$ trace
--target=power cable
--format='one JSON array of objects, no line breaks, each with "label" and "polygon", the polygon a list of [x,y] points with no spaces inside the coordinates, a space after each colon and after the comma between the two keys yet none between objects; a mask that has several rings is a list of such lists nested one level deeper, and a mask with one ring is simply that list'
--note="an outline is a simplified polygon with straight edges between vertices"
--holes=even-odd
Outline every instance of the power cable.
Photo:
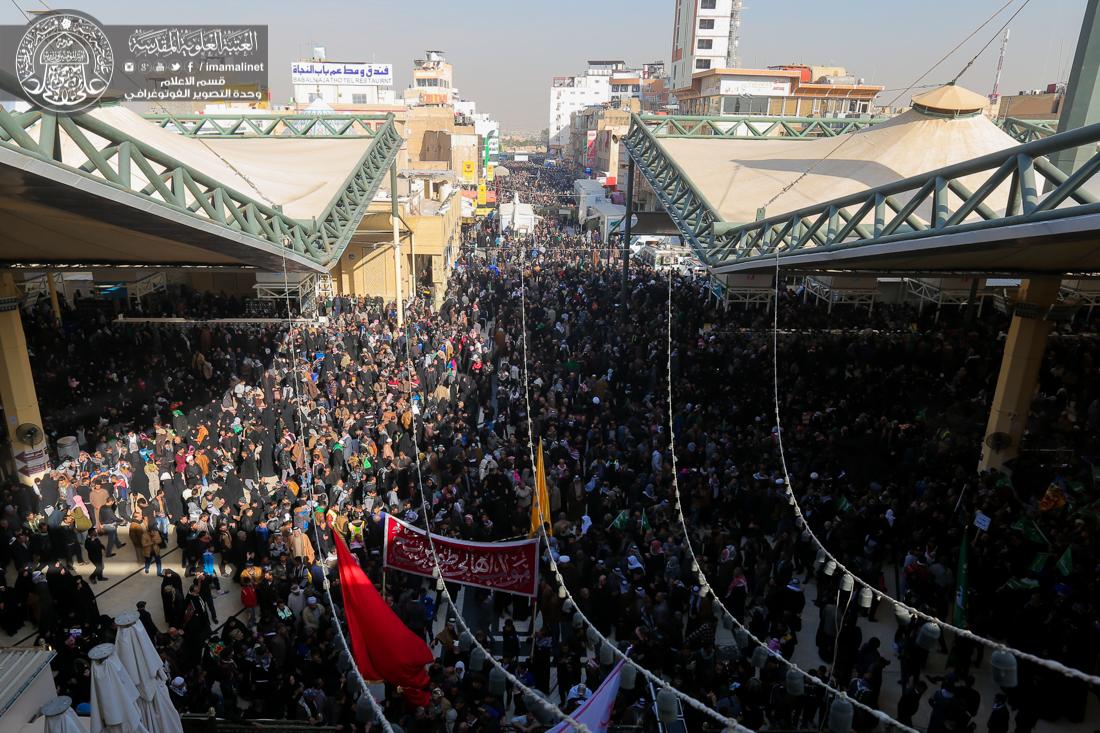
[{"label": "power cable", "polygon": [[813,531],[805,517],[794,493],[786,461],[780,412],[778,370],[778,315],[780,284],[780,259],[777,251],[775,257],[774,291],[775,305],[773,312],[772,338],[773,376],[773,396],[775,412],[777,444],[784,478],[785,492],[798,523],[827,560],[835,564],[837,570],[847,574],[856,582],[876,595],[893,603],[896,607],[928,622],[950,630],[957,635],[995,650],[1005,652],[1055,672],[1095,685],[1100,685],[1100,676],[1087,673],[1053,660],[1040,657],[987,638],[951,624],[909,605],[878,590],[847,567],[829,551]]},{"label": "power cable", "polygon": [[[540,523],[539,532],[546,544],[550,562],[551,571],[554,575],[559,589],[572,604],[575,612],[583,622],[613,654],[631,665],[651,683],[674,694],[683,702],[719,722],[729,731],[740,733],[752,733],[750,729],[743,726],[734,719],[723,715],[654,674],[649,670],[633,661],[613,643],[602,634],[581,610],[564,581],[551,550],[551,544],[544,523]],[[530,385],[528,376],[527,335],[525,313],[526,307],[524,265],[525,258],[521,249],[521,258],[519,263],[520,281],[520,304],[523,362],[524,395],[528,426],[528,446],[532,469],[536,470],[533,439],[533,422],[530,403]]]},{"label": "power cable", "polygon": [[[668,402],[669,450],[671,456],[674,503],[683,533],[686,548],[692,564],[690,569],[697,574],[701,590],[711,593],[715,604],[723,615],[727,618],[756,645],[772,652],[765,643],[759,639],[725,606],[720,597],[711,587],[694,551],[689,531],[683,511],[678,479],[673,412],[672,369],[672,284],[673,274],[670,269],[668,282],[667,376]],[[914,728],[901,723],[882,711],[871,707],[851,697],[845,692],[832,686],[825,681],[807,672],[780,654],[772,655],[789,669],[797,672],[807,681],[820,687],[836,696],[847,700],[854,706],[873,716],[884,724],[911,733],[919,733]],[[835,654],[831,669],[835,669]]]},{"label": "power cable", "polygon": [[[416,457],[415,463],[418,488],[421,499],[421,510],[424,515],[426,536],[438,589],[454,610],[456,619],[463,631],[491,664],[503,673],[508,681],[527,695],[527,699],[559,719],[568,722],[573,728],[581,733],[591,733],[588,727],[571,716],[519,680],[483,646],[466,623],[458,606],[450,594],[443,576],[443,571],[432,536],[431,515],[424,488],[421,467],[420,452],[418,444],[416,420],[420,410],[413,398],[413,378],[416,374],[414,362],[412,358],[409,325],[410,318],[406,318],[402,326],[405,338],[406,363],[410,371],[409,377],[410,389],[410,410],[412,421],[410,432]],[[535,620],[532,616],[532,627]],[[415,297],[410,299],[415,302]]]},{"label": "power cable", "polygon": [[[990,16],[955,46],[941,57],[908,85],[885,106],[891,107],[907,93],[926,78],[929,74],[943,63],[998,16],[1016,0],[1008,0]],[[784,186],[765,203],[763,207],[765,211],[777,200],[791,190],[810,174],[819,165],[837,152],[858,133],[853,133],[844,137],[821,158],[813,162],[809,167],[793,180]],[[1030,0],[1025,0],[1025,4]]]},{"label": "power cable", "polygon": [[1008,19],[1001,27],[996,34],[992,35],[976,54],[970,59],[953,79],[951,84],[955,84],[971,67],[984,51],[988,49],[992,42],[998,38],[1008,26],[1020,13],[1029,4],[1030,0],[1025,0],[1020,6]]}]

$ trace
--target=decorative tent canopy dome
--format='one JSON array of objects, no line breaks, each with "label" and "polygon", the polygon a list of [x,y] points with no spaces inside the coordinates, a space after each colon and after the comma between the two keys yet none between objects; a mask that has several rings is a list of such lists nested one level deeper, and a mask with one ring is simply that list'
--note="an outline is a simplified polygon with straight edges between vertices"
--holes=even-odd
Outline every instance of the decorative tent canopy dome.
[{"label": "decorative tent canopy dome", "polygon": [[912,102],[913,109],[922,113],[934,116],[962,117],[980,114],[988,104],[988,100],[984,96],[951,83],[913,97]]}]

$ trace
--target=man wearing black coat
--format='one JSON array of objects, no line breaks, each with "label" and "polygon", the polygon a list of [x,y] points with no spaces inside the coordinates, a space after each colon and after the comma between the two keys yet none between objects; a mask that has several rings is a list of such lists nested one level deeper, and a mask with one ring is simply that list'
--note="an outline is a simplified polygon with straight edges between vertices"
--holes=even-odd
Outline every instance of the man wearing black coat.
[{"label": "man wearing black coat", "polygon": [[88,535],[84,543],[84,547],[88,554],[88,560],[93,564],[94,569],[89,578],[90,583],[94,584],[98,581],[107,581],[108,579],[103,575],[104,565],[104,546],[97,531],[93,530],[88,532]]}]

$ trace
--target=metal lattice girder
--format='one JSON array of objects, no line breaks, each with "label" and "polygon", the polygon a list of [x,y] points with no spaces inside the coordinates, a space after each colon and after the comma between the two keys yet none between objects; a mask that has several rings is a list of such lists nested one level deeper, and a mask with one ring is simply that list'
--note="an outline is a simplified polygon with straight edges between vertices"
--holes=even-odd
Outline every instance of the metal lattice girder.
[{"label": "metal lattice girder", "polygon": [[[0,145],[141,197],[144,201],[204,219],[263,243],[287,249],[323,267],[337,261],[403,143],[391,114],[374,132],[373,141],[344,182],[340,192],[319,217],[311,221],[295,220],[276,208],[225,185],[148,144],[125,133],[88,114],[64,116],[37,110],[15,113],[0,108]],[[73,143],[87,160],[77,167],[60,160],[62,136]]]},{"label": "metal lattice girder", "polygon": [[351,114],[306,114],[284,115],[271,113],[251,114],[147,114],[144,118],[167,130],[189,137],[198,136],[213,138],[265,137],[280,138],[306,137],[315,138],[373,138],[389,119],[387,115]]},{"label": "metal lattice girder", "polygon": [[719,137],[730,139],[771,139],[780,138],[809,140],[855,132],[889,119],[885,117],[849,118],[824,118],[742,115],[723,116],[655,115],[635,115],[635,121],[649,129],[655,138],[675,137],[680,138]]},{"label": "metal lattice girder", "polygon": [[1010,117],[997,120],[998,125],[1009,135],[1021,143],[1027,143],[1047,137],[1056,133],[1058,120],[1026,120]]},{"label": "metal lattice girder", "polygon": [[703,263],[709,265],[708,252],[714,245],[714,225],[718,221],[713,208],[698,191],[685,174],[663,151],[650,128],[635,114],[631,127],[622,142],[668,214]]},{"label": "metal lattice girder", "polygon": [[[1100,212],[1100,202],[1084,187],[1100,170],[1100,153],[1094,155],[1087,163],[1068,177],[1044,158],[1055,151],[1097,143],[1100,139],[1100,123],[1006,150],[809,207],[747,224],[717,224],[713,247],[708,253],[709,264],[719,265],[789,257],[809,249],[825,252],[941,234],[951,231],[968,231]],[[1005,211],[993,211],[985,204],[992,192],[1009,190]],[[984,178],[972,193],[961,181],[971,176]],[[923,208],[931,211],[927,220],[916,213]]]}]

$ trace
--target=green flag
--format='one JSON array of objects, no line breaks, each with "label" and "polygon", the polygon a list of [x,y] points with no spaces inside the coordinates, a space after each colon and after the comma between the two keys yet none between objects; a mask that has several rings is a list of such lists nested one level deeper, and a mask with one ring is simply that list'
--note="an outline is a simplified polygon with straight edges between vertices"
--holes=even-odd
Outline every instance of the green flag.
[{"label": "green flag", "polygon": [[1030,571],[1034,573],[1041,573],[1045,568],[1051,556],[1051,553],[1039,552],[1035,556],[1029,568]]},{"label": "green flag", "polygon": [[1012,529],[1020,531],[1026,539],[1037,544],[1051,544],[1033,520],[1026,518],[1021,518],[1012,525]]},{"label": "green flag", "polygon": [[1059,559],[1056,565],[1059,572],[1064,576],[1070,575],[1073,571],[1073,564],[1071,552],[1071,548],[1069,546]]},{"label": "green flag", "polygon": [[622,510],[611,523],[610,528],[614,528],[618,530],[624,530],[627,526],[629,518],[629,514],[626,510]]},{"label": "green flag", "polygon": [[966,617],[968,586],[968,538],[965,531],[960,549],[957,572],[957,585],[953,618],[954,625],[961,627],[966,627]]},{"label": "green flag", "polygon": [[848,512],[851,508],[851,504],[849,500],[844,496],[840,496],[837,501],[837,508],[839,512]]},{"label": "green flag", "polygon": [[1000,590],[1032,590],[1039,587],[1039,581],[1029,578],[1016,578],[1014,577],[1005,583]]},{"label": "green flag", "polygon": [[648,531],[652,528],[649,522],[644,509],[643,508],[641,519],[641,528],[643,532]]}]

